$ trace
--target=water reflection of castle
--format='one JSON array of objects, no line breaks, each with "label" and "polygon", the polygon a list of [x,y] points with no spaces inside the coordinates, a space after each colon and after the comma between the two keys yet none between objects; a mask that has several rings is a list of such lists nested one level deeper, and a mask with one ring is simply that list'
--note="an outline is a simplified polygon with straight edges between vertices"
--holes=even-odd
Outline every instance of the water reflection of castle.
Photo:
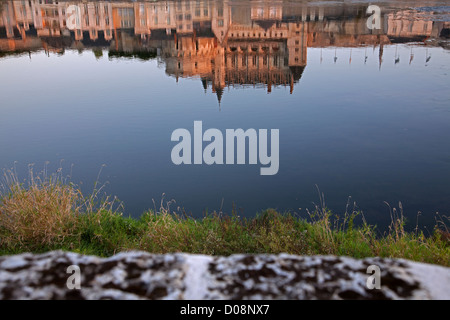
[{"label": "water reflection of castle", "polygon": [[[231,85],[265,85],[270,93],[273,86],[289,86],[292,93],[294,83],[298,82],[307,63],[307,47],[345,47],[372,45],[382,46],[394,42],[422,41],[426,38],[448,34],[449,23],[435,22],[421,18],[412,11],[405,10],[385,13],[382,18],[383,29],[374,32],[366,27],[365,7],[357,6],[340,8],[323,6],[313,7],[301,3],[297,4],[262,0],[243,3],[223,1],[110,2],[103,1],[70,2],[33,0],[29,1],[3,1],[0,10],[0,52],[29,52],[42,49],[63,53],[66,48],[79,49],[109,47],[109,55],[128,55],[146,58],[158,55],[165,61],[167,74],[177,77],[200,77],[206,90],[210,86],[220,100],[224,87]],[[69,5],[78,5],[79,11],[77,26],[69,30],[66,19]]]}]

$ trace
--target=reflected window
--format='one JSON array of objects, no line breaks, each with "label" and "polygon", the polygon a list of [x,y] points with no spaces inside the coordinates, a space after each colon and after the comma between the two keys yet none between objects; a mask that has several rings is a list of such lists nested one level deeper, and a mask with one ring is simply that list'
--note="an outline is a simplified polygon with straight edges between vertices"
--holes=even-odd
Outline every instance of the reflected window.
[{"label": "reflected window", "polygon": [[256,13],[259,18],[260,16],[260,18],[264,16],[264,10],[262,8],[258,8],[256,12],[258,13]]},{"label": "reflected window", "polygon": [[272,7],[271,9],[270,7],[270,11],[269,14],[271,18],[276,17],[277,15],[277,9]]}]

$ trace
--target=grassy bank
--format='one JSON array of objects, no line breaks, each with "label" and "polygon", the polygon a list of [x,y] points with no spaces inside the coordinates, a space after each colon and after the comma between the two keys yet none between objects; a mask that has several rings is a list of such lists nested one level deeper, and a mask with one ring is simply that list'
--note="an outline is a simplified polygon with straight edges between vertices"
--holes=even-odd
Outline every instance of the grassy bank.
[{"label": "grassy bank", "polygon": [[388,232],[378,234],[375,227],[364,223],[354,226],[354,219],[361,213],[354,211],[344,213],[341,219],[334,219],[332,213],[324,206],[317,206],[308,220],[289,214],[283,214],[270,209],[250,219],[241,218],[236,215],[211,214],[200,219],[177,215],[162,205],[160,209],[147,212],[138,219],[123,217],[108,198],[98,201],[100,190],[95,190],[90,196],[84,196],[77,187],[56,176],[43,179],[33,178],[26,185],[20,183],[13,174],[7,174],[0,202],[0,254],[14,254],[24,252],[43,252],[59,249],[102,256],[109,256],[121,251],[142,250],[154,253],[182,252],[215,255],[228,255],[236,253],[286,253],[303,255],[324,254],[342,255],[360,258],[375,256],[410,259],[416,261],[450,266],[449,233],[444,221],[440,221],[431,235],[425,236],[421,231],[405,232],[402,210],[391,210],[392,222]]}]

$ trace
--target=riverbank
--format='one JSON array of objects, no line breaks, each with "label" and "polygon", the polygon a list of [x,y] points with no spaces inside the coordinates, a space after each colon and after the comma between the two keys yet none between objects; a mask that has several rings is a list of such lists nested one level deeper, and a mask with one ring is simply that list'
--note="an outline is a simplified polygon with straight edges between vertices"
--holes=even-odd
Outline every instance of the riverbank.
[{"label": "riverbank", "polygon": [[162,205],[160,209],[149,211],[137,219],[122,216],[120,212],[108,198],[98,201],[99,189],[86,198],[75,185],[56,179],[34,180],[26,187],[13,178],[9,178],[7,191],[2,191],[0,206],[0,255],[8,255],[26,252],[41,253],[59,249],[78,253],[107,257],[123,251],[140,250],[158,254],[178,252],[226,256],[238,253],[271,254],[285,253],[299,255],[333,255],[357,258],[375,257],[398,258],[446,266],[450,266],[449,230],[443,220],[430,235],[426,236],[419,230],[408,232],[404,229],[405,222],[401,212],[393,210],[390,230],[382,234],[378,233],[375,226],[365,223],[355,226],[354,220],[360,213],[355,211],[343,214],[343,218],[337,219],[327,208],[317,207],[308,220],[289,214],[284,214],[270,208],[252,218],[242,218],[237,215],[210,214],[199,219],[178,215]]}]

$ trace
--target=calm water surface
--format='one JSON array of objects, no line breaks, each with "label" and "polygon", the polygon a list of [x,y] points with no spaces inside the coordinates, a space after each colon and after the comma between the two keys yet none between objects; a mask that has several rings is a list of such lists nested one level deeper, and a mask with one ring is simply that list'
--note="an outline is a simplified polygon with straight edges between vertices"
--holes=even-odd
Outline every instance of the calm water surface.
[{"label": "calm water surface", "polygon": [[[249,217],[269,207],[302,214],[320,200],[316,186],[324,193],[327,206],[337,213],[344,212],[349,196],[364,213],[367,220],[382,227],[391,221],[386,202],[396,207],[401,202],[412,227],[420,210],[420,224],[431,228],[435,223],[435,212],[450,213],[450,7],[447,1],[371,1],[382,9],[380,30],[369,30],[366,24],[368,3],[364,1],[278,2],[259,1],[237,2],[186,1],[134,2],[69,2],[78,5],[79,24],[74,28],[66,23],[70,3],[51,1],[2,1],[0,23],[0,168],[11,168],[15,164],[23,180],[27,177],[28,164],[34,163],[35,171],[42,170],[48,160],[49,172],[61,166],[88,193],[104,164],[99,182],[108,183],[105,192],[116,196],[125,203],[125,213],[137,217],[145,210],[160,202],[164,193],[166,200],[175,199],[174,210],[179,207],[197,217],[208,211],[220,210],[230,213],[234,204],[241,215]],[[192,132],[195,120],[202,120],[204,129],[280,129],[280,167],[277,175],[260,176],[260,165],[174,165],[171,160],[171,133],[178,128],[185,128]]]}]

